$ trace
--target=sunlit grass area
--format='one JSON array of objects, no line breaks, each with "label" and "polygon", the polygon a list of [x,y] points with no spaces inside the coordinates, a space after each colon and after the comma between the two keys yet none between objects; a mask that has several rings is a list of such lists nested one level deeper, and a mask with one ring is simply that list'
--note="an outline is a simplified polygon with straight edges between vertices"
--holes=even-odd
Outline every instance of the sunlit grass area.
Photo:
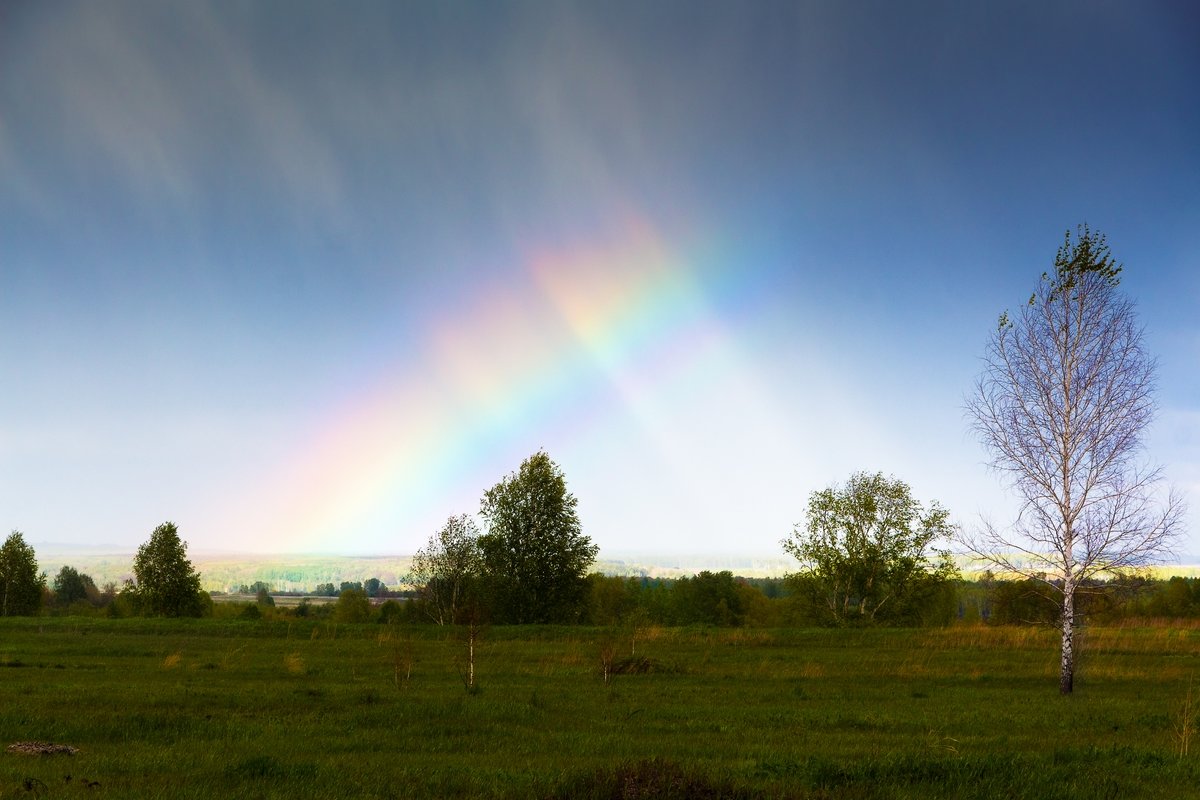
[{"label": "sunlit grass area", "polygon": [[[497,797],[612,796],[612,786],[643,787],[645,796],[851,797],[1191,797],[1200,778],[1186,701],[1200,662],[1200,630],[1163,628],[1086,628],[1075,696],[1058,696],[1055,632],[1047,628],[965,627],[931,630],[764,630],[651,628],[637,631],[539,627],[495,627],[484,631],[476,652],[477,692],[467,692],[462,676],[466,649],[461,631],[431,627],[349,626],[314,621],[126,620],[56,618],[0,620],[0,745],[40,739],[79,747],[77,756],[0,755],[0,797],[27,796],[31,786],[43,796],[176,797]],[[603,679],[600,658],[607,644],[617,661],[635,656],[644,667]]]}]

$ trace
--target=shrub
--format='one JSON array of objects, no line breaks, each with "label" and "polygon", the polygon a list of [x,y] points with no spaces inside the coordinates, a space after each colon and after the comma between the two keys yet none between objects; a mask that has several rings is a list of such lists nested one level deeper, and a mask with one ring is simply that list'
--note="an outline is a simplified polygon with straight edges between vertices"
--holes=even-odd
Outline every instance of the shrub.
[{"label": "shrub", "polygon": [[360,623],[370,621],[372,614],[371,604],[364,590],[352,588],[342,591],[336,604],[334,615],[335,621],[343,623]]}]

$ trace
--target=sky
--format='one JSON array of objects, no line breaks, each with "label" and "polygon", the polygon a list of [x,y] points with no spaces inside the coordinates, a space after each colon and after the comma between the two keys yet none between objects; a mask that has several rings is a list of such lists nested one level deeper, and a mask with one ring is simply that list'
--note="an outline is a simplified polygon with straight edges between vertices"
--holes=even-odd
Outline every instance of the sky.
[{"label": "sky", "polygon": [[9,2],[0,3],[0,529],[22,530],[27,541],[134,549],[163,520],[174,520],[193,551],[412,554],[451,515],[477,512],[483,492],[543,448],[564,472],[584,528],[602,554],[774,554],[803,517],[809,495],[863,470],[900,477],[924,503],[938,500],[961,526],[1006,521],[1016,506],[970,431],[962,409],[999,313],[1028,299],[1067,231],[1084,222],[1107,236],[1157,362],[1159,416],[1145,439],[1145,457],[1192,500],[1180,554],[1200,553],[1200,13],[1191,2],[541,2]]}]

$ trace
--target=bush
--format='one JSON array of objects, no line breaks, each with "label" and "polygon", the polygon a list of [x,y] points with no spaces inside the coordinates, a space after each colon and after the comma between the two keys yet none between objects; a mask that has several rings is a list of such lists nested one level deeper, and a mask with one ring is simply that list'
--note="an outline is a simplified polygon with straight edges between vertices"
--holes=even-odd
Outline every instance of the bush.
[{"label": "bush", "polygon": [[404,621],[407,616],[405,606],[395,600],[387,600],[380,606],[377,621],[382,624],[396,624]]},{"label": "bush", "polygon": [[346,623],[360,623],[370,621],[372,614],[372,608],[368,597],[364,590],[351,588],[342,591],[335,606],[334,617],[337,622]]}]

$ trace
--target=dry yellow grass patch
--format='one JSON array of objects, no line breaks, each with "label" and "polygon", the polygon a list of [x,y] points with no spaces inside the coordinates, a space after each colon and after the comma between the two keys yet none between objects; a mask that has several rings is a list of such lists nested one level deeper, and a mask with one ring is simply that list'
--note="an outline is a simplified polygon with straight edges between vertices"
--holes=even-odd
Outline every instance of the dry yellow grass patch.
[{"label": "dry yellow grass patch", "polygon": [[725,643],[733,645],[762,645],[769,644],[773,639],[772,635],[766,631],[753,629],[741,628],[731,628],[723,632],[722,639]]},{"label": "dry yellow grass patch", "polygon": [[165,657],[162,663],[162,669],[174,669],[180,666],[182,659],[181,653],[177,652]]},{"label": "dry yellow grass patch", "polygon": [[799,671],[800,676],[804,678],[821,678],[826,676],[826,669],[822,664],[815,662],[806,662],[801,667]]},{"label": "dry yellow grass patch", "polygon": [[298,653],[294,652],[284,656],[284,663],[285,669],[291,674],[298,675],[305,673],[305,664],[303,659]]},{"label": "dry yellow grass patch", "polygon": [[980,649],[984,650],[1001,649],[1005,650],[1018,649],[1040,649],[1053,641],[1058,632],[1048,627],[1016,626],[963,625],[947,628],[930,630],[924,633],[921,647],[927,647],[949,649]]}]

